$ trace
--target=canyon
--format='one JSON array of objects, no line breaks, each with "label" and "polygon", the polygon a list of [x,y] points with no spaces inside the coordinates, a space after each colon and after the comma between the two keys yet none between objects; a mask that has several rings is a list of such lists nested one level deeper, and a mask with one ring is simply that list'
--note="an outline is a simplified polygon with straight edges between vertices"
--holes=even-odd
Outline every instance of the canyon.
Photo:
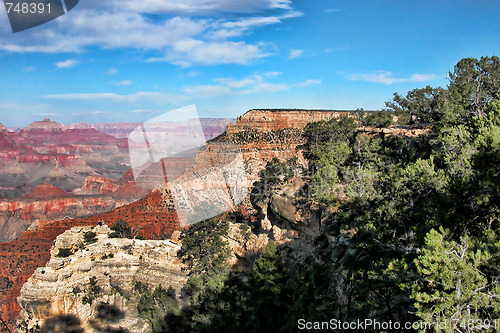
[{"label": "canyon", "polygon": [[[0,244],[0,307],[3,319],[13,327],[20,310],[17,300],[22,286],[35,271],[49,262],[51,249],[57,236],[69,229],[78,226],[95,226],[101,222],[111,226],[120,219],[125,220],[138,231],[140,235],[148,239],[159,239],[164,234],[169,234],[181,228],[179,220],[171,194],[168,189],[160,187],[149,192],[141,199],[100,214],[73,219],[64,219],[56,221],[45,221],[38,223],[37,228],[22,233],[18,239]],[[283,161],[295,158],[304,166],[306,162],[298,147],[305,142],[302,133],[308,122],[331,119],[343,115],[349,115],[348,111],[318,110],[251,110],[237,119],[236,123],[227,125],[227,131],[209,141],[214,143],[237,145],[241,151],[248,180],[247,186],[251,188],[253,183],[258,177],[258,173],[272,157],[276,157]],[[282,193],[261,204],[259,210],[263,216],[262,229],[274,235],[274,239],[291,239],[298,236],[294,232],[269,223],[269,218],[291,221],[290,223],[319,223],[314,217],[303,216],[301,212],[290,206],[294,194],[298,188],[293,186],[288,193]],[[113,182],[105,179],[93,178],[86,180],[85,185],[80,187],[80,193],[110,192],[115,194],[127,186],[132,188],[137,185],[130,182],[120,187],[115,187]],[[249,201],[245,200],[242,210],[251,209]],[[46,189],[61,194],[61,192],[45,185]],[[405,135],[404,131],[395,133],[397,135]],[[197,182],[196,186],[202,188],[203,184]],[[234,248],[240,247],[236,241]]]},{"label": "canyon", "polygon": [[[23,231],[35,228],[50,221],[88,216],[103,213],[132,202],[145,196],[150,191],[137,185],[131,172],[127,136],[139,123],[106,123],[93,125],[84,123],[63,125],[46,118],[41,121],[36,121],[25,127],[14,132],[10,131],[4,126],[0,124],[0,242],[14,241]],[[205,118],[200,120],[205,136],[209,139],[222,133],[228,124],[233,123],[234,119],[217,119]]]}]

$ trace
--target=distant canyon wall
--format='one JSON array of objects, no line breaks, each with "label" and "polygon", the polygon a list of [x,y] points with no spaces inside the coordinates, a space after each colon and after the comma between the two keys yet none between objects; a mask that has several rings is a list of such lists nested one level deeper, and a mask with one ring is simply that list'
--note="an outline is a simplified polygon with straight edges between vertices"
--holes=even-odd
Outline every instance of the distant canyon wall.
[{"label": "distant canyon wall", "polygon": [[[129,222],[134,228],[139,229],[141,235],[154,238],[165,232],[170,232],[179,228],[177,217],[173,210],[173,203],[164,191],[153,191],[139,201],[117,208],[110,212],[89,217],[72,220],[69,219],[45,223],[37,229],[25,232],[17,239],[8,243],[0,243],[0,309],[3,319],[8,321],[12,325],[19,313],[19,307],[16,300],[23,284],[33,273],[37,267],[44,266],[50,257],[50,249],[54,240],[59,234],[72,227],[86,225],[95,225],[102,220],[111,225],[119,219],[123,219]],[[308,122],[331,119],[349,113],[344,111],[284,110],[250,110],[238,119],[234,125],[230,124],[223,134],[213,139],[215,141],[236,144],[241,148],[249,181],[248,185],[252,186],[259,170],[273,157],[278,157],[283,161],[296,156],[305,163],[301,153],[295,148],[304,142],[302,131]]]}]

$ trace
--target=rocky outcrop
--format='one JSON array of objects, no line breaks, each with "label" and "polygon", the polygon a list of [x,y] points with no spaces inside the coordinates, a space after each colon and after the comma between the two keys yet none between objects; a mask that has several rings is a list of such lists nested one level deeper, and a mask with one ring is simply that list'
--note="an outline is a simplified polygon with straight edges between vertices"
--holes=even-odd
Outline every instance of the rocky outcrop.
[{"label": "rocky outcrop", "polygon": [[[45,267],[39,267],[23,286],[17,301],[21,309],[21,324],[29,329],[35,326],[42,327],[46,319],[55,316],[73,314],[78,318],[86,331],[92,331],[97,326],[111,328],[123,328],[133,332],[150,332],[148,324],[137,315],[137,305],[140,295],[134,288],[138,282],[152,289],[160,285],[165,288],[172,287],[179,293],[187,278],[177,255],[180,246],[168,240],[147,240],[108,238],[109,227],[105,226],[95,227],[74,227],[57,237],[51,250],[51,258]],[[103,321],[99,312],[103,304],[120,314],[112,324]],[[98,235],[95,243],[89,244],[84,243],[84,232],[93,231]],[[57,256],[61,249],[70,249],[75,253],[66,258],[61,258]],[[91,293],[90,288],[95,288],[99,292]]]},{"label": "rocky outcrop", "polygon": [[57,236],[67,230],[75,226],[95,226],[101,222],[111,226],[120,219],[127,221],[130,225],[138,231],[139,235],[148,238],[157,238],[164,233],[171,233],[179,228],[176,214],[172,212],[172,203],[170,199],[163,197],[161,191],[153,191],[140,200],[105,213],[77,219],[67,219],[58,221],[39,223],[38,228],[24,232],[16,240],[0,244],[0,311],[2,318],[12,325],[19,312],[19,308],[16,299],[23,284],[33,273],[39,267],[43,266],[50,258],[50,250]]},{"label": "rocky outcrop", "polygon": [[96,176],[88,176],[85,180],[81,188],[77,193],[82,195],[103,194],[108,194],[114,192],[120,188],[120,187],[115,180],[109,178]]},{"label": "rocky outcrop", "polygon": [[295,109],[287,110],[283,109],[273,110],[266,109],[262,110],[251,110],[237,118],[237,123],[228,125],[226,132],[213,140],[226,142],[239,145],[243,154],[247,167],[247,172],[251,185],[257,178],[257,172],[264,167],[266,163],[274,157],[284,161],[297,156],[299,163],[305,164],[305,161],[300,151],[296,150],[298,146],[304,143],[304,139],[302,135],[303,129],[309,122],[332,119],[344,115],[349,115],[350,111],[320,110],[309,110]]},{"label": "rocky outcrop", "polygon": [[[123,328],[133,332],[149,332],[148,323],[137,316],[137,305],[141,294],[134,288],[138,282],[152,289],[160,285],[165,288],[171,287],[179,294],[187,279],[188,272],[178,259],[177,252],[180,248],[178,241],[162,240],[144,240],[108,238],[109,226],[98,226],[74,227],[64,232],[56,238],[50,251],[51,257],[44,267],[39,267],[23,286],[17,300],[21,311],[18,323],[21,332],[25,332],[34,327],[41,327],[48,318],[63,315],[74,315],[86,331],[93,332],[94,327]],[[230,223],[227,239],[232,255],[231,262],[235,270],[252,268],[251,264],[269,241],[268,235],[264,233],[256,235],[243,229],[241,224]],[[110,325],[100,319],[99,309],[104,304],[120,314],[120,319]],[[95,242],[85,243],[84,234],[90,231],[96,234]],[[60,257],[60,250],[72,252],[68,257]],[[89,296],[91,288],[95,288],[100,291]],[[173,239],[179,238],[174,234]]]}]

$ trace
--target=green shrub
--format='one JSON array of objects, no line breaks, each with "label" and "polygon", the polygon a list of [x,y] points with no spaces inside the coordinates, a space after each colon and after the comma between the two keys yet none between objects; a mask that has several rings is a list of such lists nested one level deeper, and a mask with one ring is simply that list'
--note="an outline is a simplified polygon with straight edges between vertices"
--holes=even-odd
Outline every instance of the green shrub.
[{"label": "green shrub", "polygon": [[60,248],[56,256],[60,258],[63,258],[68,257],[73,254],[72,250],[69,248]]},{"label": "green shrub", "polygon": [[89,285],[87,289],[85,291],[85,295],[82,299],[82,303],[91,305],[94,300],[98,297],[101,291],[101,287],[97,285],[97,280],[96,276],[92,276],[89,281]]},{"label": "green shrub", "polygon": [[393,125],[393,116],[392,112],[388,111],[379,111],[371,113],[365,116],[363,120],[363,125],[366,126],[376,127],[378,128],[387,127]]},{"label": "green shrub", "polygon": [[84,242],[87,244],[91,244],[96,242],[97,240],[96,236],[98,235],[96,233],[92,231],[89,231],[84,233]]},{"label": "green shrub", "polygon": [[129,225],[129,223],[121,219],[120,218],[111,228],[112,232],[108,233],[108,237],[113,238],[132,238],[136,235],[136,231]]}]

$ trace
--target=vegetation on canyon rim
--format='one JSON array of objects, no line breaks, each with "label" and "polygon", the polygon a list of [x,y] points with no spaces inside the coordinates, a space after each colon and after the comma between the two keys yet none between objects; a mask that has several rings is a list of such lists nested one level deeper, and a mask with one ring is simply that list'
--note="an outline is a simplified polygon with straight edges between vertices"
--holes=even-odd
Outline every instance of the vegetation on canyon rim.
[{"label": "vegetation on canyon rim", "polygon": [[[231,269],[228,236],[231,222],[237,222],[246,236],[260,227],[236,211],[196,224],[182,231],[179,258],[189,269],[189,278],[178,298],[174,289],[161,286],[154,288],[141,284],[135,286],[139,316],[150,323],[154,332],[296,332],[298,319],[303,318],[310,322],[336,319],[344,322],[371,319],[381,322],[454,322],[461,331],[488,330],[484,325],[500,317],[500,244],[498,240],[500,207],[500,58],[484,57],[479,60],[470,58],[461,60],[449,74],[450,82],[446,88],[413,89],[404,96],[396,94],[381,113],[355,113],[355,117],[343,117],[308,124],[304,130],[304,155],[309,162],[306,168],[299,167],[295,158],[285,162],[273,158],[260,173],[251,194],[253,204],[269,200],[287,182],[299,175],[305,182],[296,198],[296,203],[314,210],[321,218],[320,229],[308,253],[288,244],[279,247],[271,240],[250,268]],[[418,136],[387,135],[380,131],[359,130],[359,126],[382,127],[392,124],[392,114],[397,116],[399,125],[420,123],[433,129],[427,134]],[[135,237],[136,233],[125,221],[116,222],[110,237]],[[91,303],[99,292],[94,281],[93,289],[86,290],[86,301]],[[96,235],[88,232],[84,237],[85,243],[92,243]]]},{"label": "vegetation on canyon rim", "polygon": [[[500,231],[500,59],[494,56],[462,59],[449,74],[450,84],[445,88],[414,89],[405,96],[395,94],[383,114],[361,116],[361,124],[373,126],[386,126],[391,120],[386,115],[396,113],[400,123],[432,123],[432,133],[416,137],[395,136],[357,131],[356,119],[346,117],[308,124],[304,132],[306,142],[303,148],[309,163],[311,197],[304,198],[318,203],[324,217],[320,235],[314,242],[315,249],[311,257],[297,260],[289,247],[277,248],[271,240],[251,270],[236,273],[230,270],[224,237],[227,233],[227,220],[212,220],[200,223],[183,232],[184,240],[179,256],[193,270],[180,302],[175,300],[171,291],[161,289],[146,293],[142,303],[165,299],[161,312],[156,306],[140,314],[152,321],[154,332],[280,332],[295,331],[299,317],[312,321],[374,319],[381,321],[414,322],[420,320],[431,322],[454,321],[462,331],[470,331],[500,316],[500,242],[498,238]],[[272,160],[260,174],[252,195],[255,202],[273,194],[273,189],[288,180],[296,166]]]}]

